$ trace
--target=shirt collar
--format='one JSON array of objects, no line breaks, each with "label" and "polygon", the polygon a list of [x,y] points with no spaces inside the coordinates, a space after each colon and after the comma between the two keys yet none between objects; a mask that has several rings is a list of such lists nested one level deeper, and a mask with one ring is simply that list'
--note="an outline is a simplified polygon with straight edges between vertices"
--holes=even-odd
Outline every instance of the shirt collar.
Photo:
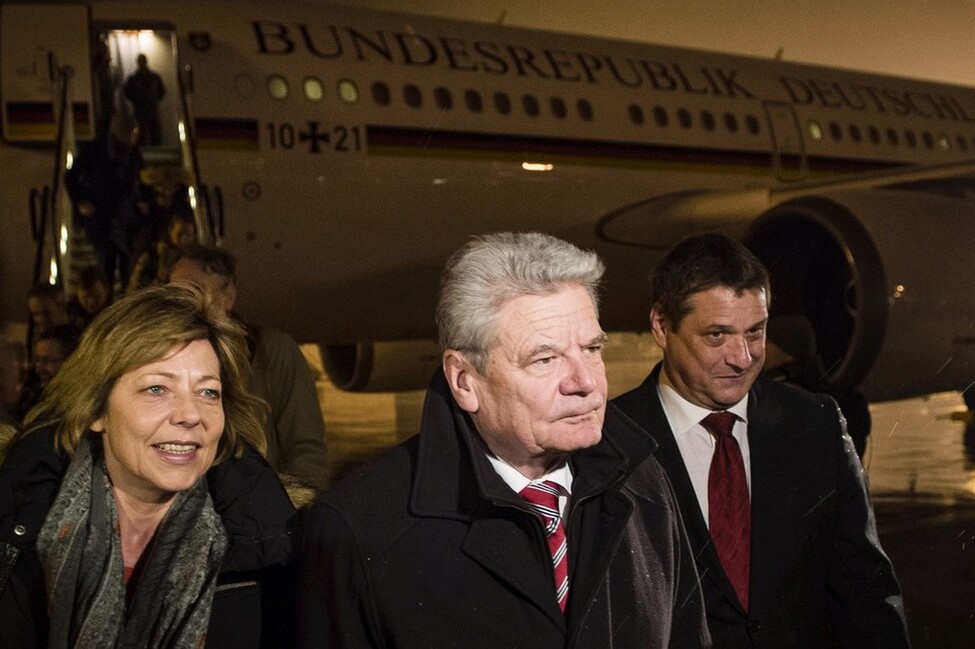
[{"label": "shirt collar", "polygon": [[[693,404],[679,394],[667,374],[665,368],[661,368],[658,377],[658,392],[662,405],[675,434],[685,434],[695,427],[708,415],[713,411]],[[748,396],[747,392],[744,398],[726,410],[734,414],[747,425]]]},{"label": "shirt collar", "polygon": [[517,494],[531,483],[539,483],[547,480],[554,482],[563,488],[565,494],[571,494],[572,474],[569,462],[563,463],[560,467],[535,480],[531,480],[527,478],[505,460],[490,453],[486,455],[492,466],[505,483]]}]

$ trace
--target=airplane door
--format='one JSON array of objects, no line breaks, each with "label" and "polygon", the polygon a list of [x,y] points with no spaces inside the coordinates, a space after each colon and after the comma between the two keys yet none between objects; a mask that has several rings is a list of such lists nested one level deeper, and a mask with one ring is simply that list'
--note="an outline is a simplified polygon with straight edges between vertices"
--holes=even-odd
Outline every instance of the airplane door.
[{"label": "airplane door", "polygon": [[784,182],[792,182],[805,179],[808,174],[808,164],[805,153],[801,130],[796,116],[792,106],[781,102],[765,101],[763,106],[772,140],[773,167],[777,178]]},{"label": "airplane door", "polygon": [[[111,107],[112,112],[126,112],[138,120],[140,128],[140,148],[145,165],[140,175],[144,186],[153,190],[158,207],[167,210],[176,205],[182,209],[188,205],[196,212],[196,193],[200,185],[199,169],[187,125],[190,121],[188,110],[186,77],[181,72],[177,47],[177,32],[172,24],[156,21],[141,24],[100,21],[93,24],[97,41],[103,44],[108,63],[103,84],[95,84],[106,89],[102,103]],[[198,232],[203,232],[203,221],[197,221]]]},{"label": "airplane door", "polygon": [[56,89],[53,79],[55,70],[70,68],[70,99],[74,117],[75,136],[83,140],[94,135],[89,42],[89,13],[87,5],[68,5],[3,4],[0,8],[0,100],[2,104],[2,134],[7,141],[54,143],[57,138]]}]

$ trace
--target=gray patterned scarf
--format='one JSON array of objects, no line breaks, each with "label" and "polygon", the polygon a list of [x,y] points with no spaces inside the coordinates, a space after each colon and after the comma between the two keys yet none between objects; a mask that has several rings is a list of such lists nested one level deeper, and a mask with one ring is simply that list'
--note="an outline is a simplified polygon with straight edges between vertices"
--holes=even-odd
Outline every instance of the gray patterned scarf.
[{"label": "gray patterned scarf", "polygon": [[80,443],[38,537],[37,549],[44,571],[48,597],[51,648],[86,647],[203,647],[217,576],[227,544],[226,534],[207,490],[205,477],[201,477],[191,488],[179,494],[144,552],[142,573],[127,606],[117,508],[98,444],[91,444],[87,438]]}]

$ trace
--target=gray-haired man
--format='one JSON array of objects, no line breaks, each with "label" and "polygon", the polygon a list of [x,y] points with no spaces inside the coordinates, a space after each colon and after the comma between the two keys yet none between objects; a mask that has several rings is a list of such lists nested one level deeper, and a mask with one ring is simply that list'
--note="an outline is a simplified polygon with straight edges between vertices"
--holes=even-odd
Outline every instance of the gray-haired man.
[{"label": "gray-haired man", "polygon": [[448,261],[436,314],[444,358],[427,394],[420,434],[336,485],[307,515],[299,594],[299,646],[630,647],[701,647],[709,644],[694,564],[670,486],[652,454],[654,446],[648,435],[606,403],[607,384],[601,353],[606,337],[598,322],[596,292],[604,268],[596,255],[546,235],[501,233],[473,239]]}]

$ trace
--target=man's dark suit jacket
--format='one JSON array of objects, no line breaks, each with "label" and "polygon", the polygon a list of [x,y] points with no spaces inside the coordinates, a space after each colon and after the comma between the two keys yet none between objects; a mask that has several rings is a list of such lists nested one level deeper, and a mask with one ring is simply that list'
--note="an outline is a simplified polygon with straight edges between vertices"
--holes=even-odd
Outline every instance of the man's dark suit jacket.
[{"label": "man's dark suit jacket", "polygon": [[880,546],[863,471],[835,402],[827,395],[816,395],[761,377],[750,390],[748,406],[748,436],[750,449],[752,528],[751,544],[750,611],[743,610],[716,554],[688,474],[657,393],[659,364],[641,386],[616,398],[613,402],[658,441],[657,459],[667,471],[675,491],[701,576],[709,627],[716,649],[825,647],[837,642],[846,647],[900,648],[909,646],[900,590],[890,562]]}]

